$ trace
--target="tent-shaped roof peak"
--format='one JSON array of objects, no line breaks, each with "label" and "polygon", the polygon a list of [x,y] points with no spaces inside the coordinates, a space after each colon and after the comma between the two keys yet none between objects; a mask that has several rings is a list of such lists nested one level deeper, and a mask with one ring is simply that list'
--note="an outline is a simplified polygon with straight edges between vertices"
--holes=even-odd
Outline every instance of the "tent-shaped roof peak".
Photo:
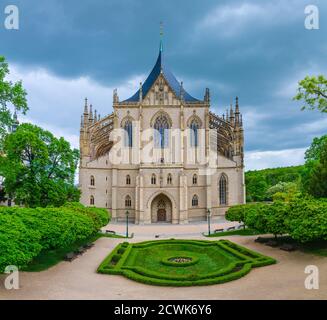
[{"label": "tent-shaped roof peak", "polygon": [[[159,53],[156,63],[146,80],[142,86],[142,94],[144,98],[147,95],[153,85],[161,73],[162,73],[164,77],[177,97],[180,97],[181,93],[181,85],[167,67],[164,62],[163,55],[163,49],[162,42],[160,42],[160,46]],[[183,97],[184,101],[189,102],[194,102],[199,101],[186,92],[183,88]],[[133,96],[122,102],[135,102],[139,101],[140,90],[138,90]]]}]

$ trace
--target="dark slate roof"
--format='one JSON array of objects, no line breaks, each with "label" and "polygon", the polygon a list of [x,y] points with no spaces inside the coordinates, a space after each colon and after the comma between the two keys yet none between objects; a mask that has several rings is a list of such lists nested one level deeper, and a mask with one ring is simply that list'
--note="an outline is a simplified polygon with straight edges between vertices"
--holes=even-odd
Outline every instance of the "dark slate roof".
[{"label": "dark slate roof", "polygon": [[[162,46],[160,46],[159,56],[158,57],[156,63],[148,77],[142,86],[142,91],[143,97],[145,97],[156,80],[162,71],[165,78],[176,95],[178,97],[180,97],[181,86],[175,77],[166,66],[164,62],[162,50]],[[183,89],[184,101],[189,102],[195,102],[200,100],[194,98]],[[139,89],[133,96],[122,102],[135,102],[139,101]]]}]

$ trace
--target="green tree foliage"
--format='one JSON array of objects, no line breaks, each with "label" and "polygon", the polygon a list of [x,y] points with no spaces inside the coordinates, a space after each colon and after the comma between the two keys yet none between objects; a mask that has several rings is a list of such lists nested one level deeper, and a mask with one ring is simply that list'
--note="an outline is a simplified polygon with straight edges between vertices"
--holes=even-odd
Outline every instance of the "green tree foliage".
[{"label": "green tree foliage", "polygon": [[74,177],[79,157],[79,153],[77,149],[72,150],[69,143],[62,138],[57,139],[49,132],[41,128],[31,124],[22,124],[17,128],[16,132],[7,135],[4,141],[4,155],[0,159],[0,173],[5,179],[4,184],[6,192],[11,194],[17,203],[21,203],[30,207],[35,207],[39,206],[44,207],[49,205],[58,206],[63,204],[67,201],[79,201],[79,191],[74,185]]},{"label": "green tree foliage", "polygon": [[298,91],[297,95],[293,98],[294,100],[303,101],[304,105],[302,106],[302,110],[306,109],[310,109],[312,110],[316,109],[322,112],[327,112],[327,79],[322,75],[316,76],[306,76],[303,80],[299,81]]},{"label": "green tree foliage", "polygon": [[302,173],[302,186],[304,191],[313,196],[317,198],[327,197],[327,134],[319,138],[314,138],[312,143],[308,150],[306,151],[305,156],[306,161],[305,164],[305,169]]},{"label": "green tree foliage", "polygon": [[10,81],[6,81],[5,79],[9,74],[9,68],[3,56],[0,56],[0,146],[1,148],[1,143],[8,129],[13,125],[14,121],[13,113],[9,106],[13,107],[17,110],[25,114],[28,109],[26,97],[26,91],[23,89],[21,81],[14,83]]},{"label": "green tree foliage", "polygon": [[225,218],[230,221],[237,221],[240,223],[245,221],[245,214],[247,207],[247,205],[236,205],[229,208],[226,213]]},{"label": "green tree foliage", "polygon": [[0,207],[0,272],[2,272],[7,265],[14,265],[21,267],[27,264],[43,250],[48,250],[62,248],[66,247],[80,240],[86,239],[93,234],[97,233],[100,228],[108,223],[109,219],[108,213],[106,209],[92,208],[87,208],[80,205],[74,204],[65,206],[58,208],[38,208]]},{"label": "green tree foliage", "polygon": [[[294,239],[301,242],[306,242],[318,240],[327,240],[327,199],[317,199],[301,197],[292,199],[289,203],[277,201],[271,204],[265,203],[249,204],[243,205],[240,215],[232,214],[226,214],[227,220],[234,221],[239,221],[239,217],[243,214],[242,221],[250,228],[256,230],[261,233],[268,233],[276,235],[274,236],[288,234]],[[236,211],[240,209],[240,206],[236,206]],[[232,206],[229,210],[233,213]]]},{"label": "green tree foliage", "polygon": [[307,183],[306,185],[307,187],[308,193],[317,198],[327,198],[327,142],[325,142],[321,149],[320,159],[315,164],[312,169]]},{"label": "green tree foliage", "polygon": [[304,166],[292,166],[290,167],[276,168],[259,170],[249,171],[245,172],[246,188],[246,198],[247,202],[268,201],[273,201],[273,194],[268,190],[280,183],[287,183],[291,182],[297,184],[298,184],[304,170]]},{"label": "green tree foliage", "polygon": [[327,240],[327,199],[321,199],[319,200],[315,199],[299,199],[298,201],[290,203],[290,207],[287,219],[286,220],[289,229],[289,233],[292,238],[301,242],[306,242],[318,240]]}]

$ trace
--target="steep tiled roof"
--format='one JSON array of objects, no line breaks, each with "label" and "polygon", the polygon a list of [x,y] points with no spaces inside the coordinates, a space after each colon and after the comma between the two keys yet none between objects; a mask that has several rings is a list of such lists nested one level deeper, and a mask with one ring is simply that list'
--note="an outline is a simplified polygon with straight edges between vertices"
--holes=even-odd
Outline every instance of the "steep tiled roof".
[{"label": "steep tiled roof", "polygon": [[[158,57],[156,63],[151,72],[142,86],[142,91],[143,97],[145,97],[160,74],[162,72],[165,78],[174,92],[177,97],[180,97],[181,86],[175,77],[167,67],[164,62],[162,49],[162,45],[160,45],[160,49]],[[188,102],[192,102],[199,101],[193,97],[189,94],[183,89],[183,95],[184,101]],[[139,89],[133,96],[122,102],[137,102],[139,99]]]}]

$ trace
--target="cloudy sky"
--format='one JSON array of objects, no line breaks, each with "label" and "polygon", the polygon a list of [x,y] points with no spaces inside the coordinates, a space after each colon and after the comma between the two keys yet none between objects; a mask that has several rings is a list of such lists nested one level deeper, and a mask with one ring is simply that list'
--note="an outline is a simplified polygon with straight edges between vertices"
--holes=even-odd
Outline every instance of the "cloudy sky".
[{"label": "cloudy sky", "polygon": [[[18,5],[20,16],[19,30],[8,30],[0,23],[0,55],[4,55],[10,63],[11,80],[22,79],[27,92],[30,110],[26,119],[67,138],[74,146],[78,147],[79,124],[85,96],[103,116],[112,112],[112,90],[117,87],[120,99],[128,98],[137,88],[139,82],[145,78],[154,65],[158,53],[160,20],[164,22],[164,52],[166,61],[177,78],[183,82],[187,91],[197,98],[203,98],[205,86],[211,89],[213,111],[221,115],[235,96],[239,96],[245,127],[247,169],[295,165],[303,162],[303,153],[315,136],[327,133],[327,115],[310,111],[300,112],[300,105],[291,99],[296,94],[297,81],[306,75],[327,74],[327,0],[250,0],[246,1],[232,0],[75,0],[20,0],[0,0],[0,22],[5,19],[4,8],[9,4]],[[320,11],[319,30],[307,30],[304,26],[305,15],[304,10],[307,5],[316,5]]]}]

